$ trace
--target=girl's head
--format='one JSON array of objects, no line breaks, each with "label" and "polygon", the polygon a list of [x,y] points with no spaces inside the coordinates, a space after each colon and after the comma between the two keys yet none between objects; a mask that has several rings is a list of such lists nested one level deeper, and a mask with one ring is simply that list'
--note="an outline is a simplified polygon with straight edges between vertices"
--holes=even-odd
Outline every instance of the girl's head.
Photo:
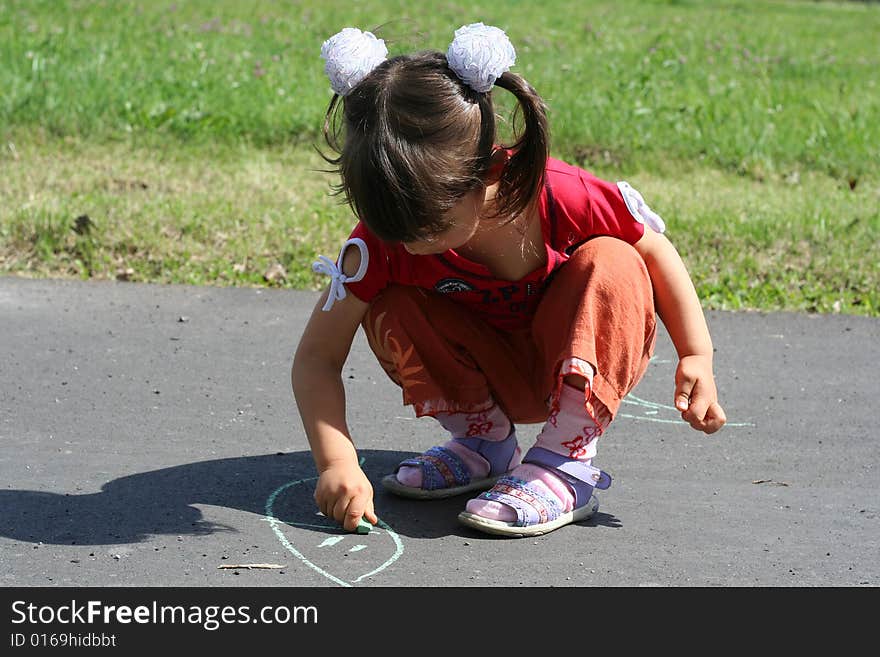
[{"label": "girl's head", "polygon": [[[540,190],[549,149],[546,110],[541,98],[524,79],[507,71],[514,54],[508,41],[497,43],[497,29],[478,25],[460,29],[447,54],[431,51],[383,59],[373,67],[363,49],[351,48],[336,65],[349,71],[366,61],[369,71],[337,87],[326,116],[323,135],[338,157],[325,159],[336,166],[342,182],[338,187],[356,214],[379,239],[396,242],[427,241],[449,230],[471,198],[476,198],[488,184],[498,183],[492,214],[504,220],[517,218]],[[497,143],[496,120],[491,91],[492,83],[515,94],[524,125],[514,144],[501,148]],[[476,27],[479,36],[492,29],[496,53],[492,52],[493,42],[462,43],[458,33]]]}]

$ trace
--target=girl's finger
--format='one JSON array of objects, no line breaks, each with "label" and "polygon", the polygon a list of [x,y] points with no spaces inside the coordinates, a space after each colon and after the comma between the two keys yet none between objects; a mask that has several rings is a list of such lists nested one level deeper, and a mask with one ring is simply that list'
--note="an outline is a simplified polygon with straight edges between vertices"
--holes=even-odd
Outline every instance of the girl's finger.
[{"label": "girl's finger", "polygon": [[680,411],[684,412],[689,408],[690,404],[690,394],[687,392],[678,392],[675,396],[675,407]]},{"label": "girl's finger", "polygon": [[677,409],[682,412],[687,411],[690,405],[694,382],[689,380],[682,380],[677,383],[674,396],[674,404]]},{"label": "girl's finger", "polygon": [[332,519],[343,525],[346,518],[346,511],[350,502],[350,498],[338,498],[331,512],[332,514]]},{"label": "girl's finger", "polygon": [[704,423],[707,427],[703,430],[707,433],[713,433],[719,430],[726,422],[726,416],[721,406],[715,401],[708,409]]},{"label": "girl's finger", "polygon": [[374,525],[378,523],[378,517],[375,512],[374,505],[372,501],[370,501],[364,514],[365,518]]},{"label": "girl's finger", "polygon": [[711,403],[702,396],[697,394],[691,397],[690,405],[687,410],[683,415],[687,421],[689,421],[694,428],[700,428],[706,418],[707,412]]},{"label": "girl's finger", "polygon": [[361,518],[365,513],[365,506],[362,500],[354,497],[349,504],[345,511],[343,522],[343,527],[350,532],[355,530]]}]

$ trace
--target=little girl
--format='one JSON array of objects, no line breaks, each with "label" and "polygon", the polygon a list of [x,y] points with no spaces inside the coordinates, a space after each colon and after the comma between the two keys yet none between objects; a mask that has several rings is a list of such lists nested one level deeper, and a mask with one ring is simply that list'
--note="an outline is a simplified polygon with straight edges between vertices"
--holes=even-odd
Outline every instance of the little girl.
[{"label": "little girl", "polygon": [[[612,478],[592,465],[598,439],[612,422],[622,400],[645,372],[655,342],[655,311],[662,318],[679,356],[675,378],[674,404],[691,427],[712,434],[726,422],[713,379],[713,347],[696,292],[680,257],[663,233],[664,223],[627,182],[611,183],[550,157],[545,104],[527,81],[509,71],[516,54],[503,30],[478,23],[458,29],[447,53],[427,52],[388,58],[384,42],[370,33],[348,27],[324,42],[321,52],[334,92],[323,127],[326,140],[339,157],[329,159],[341,175],[340,189],[359,220],[335,262],[322,256],[314,268],[331,276],[331,284],[312,314],[297,349],[292,374],[294,393],[319,473],[315,496],[319,509],[351,531],[363,517],[376,524],[372,486],[362,471],[347,426],[341,372],[357,328],[362,325],[372,351],[418,416],[432,415],[449,435],[437,447],[404,462],[381,482],[391,493],[430,500],[480,490],[459,515],[460,522],[485,532],[514,536],[541,534],[590,516],[598,508],[594,488],[607,488]],[[523,125],[512,146],[498,145],[492,94],[499,87],[515,96]],[[517,442],[516,423],[545,423],[533,446],[523,453]]]}]

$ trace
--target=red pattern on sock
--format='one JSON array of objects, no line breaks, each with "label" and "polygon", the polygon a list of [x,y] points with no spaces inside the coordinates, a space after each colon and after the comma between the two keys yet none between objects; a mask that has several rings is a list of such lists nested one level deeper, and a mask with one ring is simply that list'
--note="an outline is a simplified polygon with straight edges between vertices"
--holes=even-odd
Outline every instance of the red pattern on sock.
[{"label": "red pattern on sock", "polygon": [[569,450],[569,459],[582,459],[586,457],[588,453],[588,446],[599,435],[599,431],[598,427],[593,427],[585,426],[583,429],[583,435],[577,435],[572,440],[560,442],[562,446]]}]

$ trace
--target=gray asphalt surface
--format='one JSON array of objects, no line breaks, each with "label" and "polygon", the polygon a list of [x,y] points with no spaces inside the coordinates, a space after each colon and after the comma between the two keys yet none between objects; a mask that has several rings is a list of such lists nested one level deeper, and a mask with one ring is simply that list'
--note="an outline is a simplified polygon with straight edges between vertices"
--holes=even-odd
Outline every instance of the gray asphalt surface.
[{"label": "gray asphalt surface", "polygon": [[[594,519],[537,538],[507,539],[484,535],[459,525],[455,517],[468,497],[432,502],[403,501],[384,492],[378,481],[401,460],[442,440],[431,419],[415,419],[359,335],[345,369],[350,425],[376,493],[376,506],[384,524],[366,536],[345,533],[317,514],[312,498],[315,471],[289,386],[292,353],[318,294],[275,290],[204,288],[123,283],[43,281],[4,277],[0,287],[0,586],[398,586],[877,586],[880,582],[880,457],[877,400],[880,395],[880,320],[848,316],[709,312],[708,317],[716,348],[716,376],[730,424],[711,437],[684,426],[670,407],[675,354],[666,333],[660,334],[655,361],[600,443],[596,463],[615,477]],[[521,427],[521,445],[527,449],[540,426]]]}]

